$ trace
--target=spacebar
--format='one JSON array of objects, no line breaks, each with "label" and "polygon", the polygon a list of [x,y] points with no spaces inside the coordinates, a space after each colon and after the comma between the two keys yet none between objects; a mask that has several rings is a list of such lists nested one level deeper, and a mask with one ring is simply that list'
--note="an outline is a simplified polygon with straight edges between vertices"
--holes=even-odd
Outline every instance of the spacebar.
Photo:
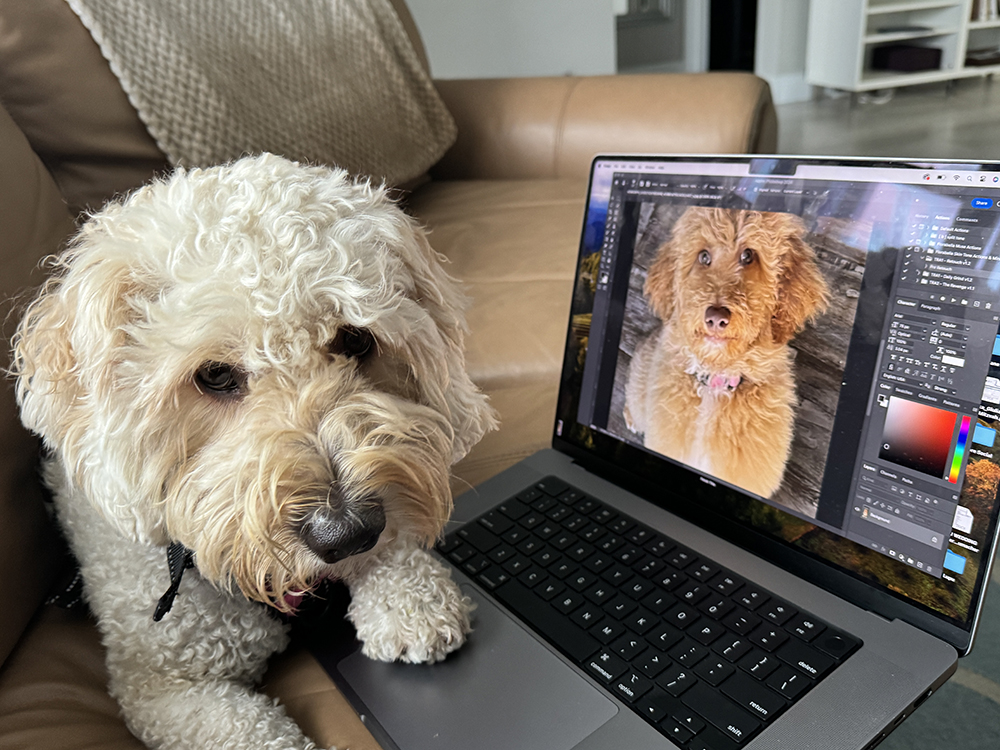
[{"label": "spacebar", "polygon": [[589,635],[543,600],[517,581],[512,580],[496,589],[493,593],[499,600],[572,658],[580,662],[597,651],[600,645],[598,641]]}]

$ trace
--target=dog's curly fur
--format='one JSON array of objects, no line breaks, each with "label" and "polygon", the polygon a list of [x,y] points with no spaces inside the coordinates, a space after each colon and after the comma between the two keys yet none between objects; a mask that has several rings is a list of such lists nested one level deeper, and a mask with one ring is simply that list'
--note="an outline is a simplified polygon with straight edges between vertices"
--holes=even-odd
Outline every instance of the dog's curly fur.
[{"label": "dog's curly fur", "polygon": [[[57,514],[81,567],[87,601],[97,616],[106,646],[111,688],[132,731],[150,747],[314,747],[282,710],[253,689],[270,655],[286,646],[286,628],[263,604],[289,613],[299,598],[325,579],[342,579],[351,589],[350,616],[369,657],[433,663],[462,644],[469,629],[469,602],[425,548],[440,534],[451,510],[450,468],[495,422],[494,412],[464,371],[464,300],[420,230],[377,186],[351,180],[342,170],[301,166],[271,154],[208,169],[180,170],[90,217],[23,318],[15,339],[13,368],[23,423],[42,437],[51,455],[44,471],[55,496]],[[158,600],[170,584],[164,549],[173,542],[193,550],[196,569],[184,575],[177,600],[161,622],[152,621]],[[338,533],[363,527],[368,536],[341,555]]]},{"label": "dog's curly fur", "polygon": [[673,228],[671,238],[659,249],[647,275],[644,293],[663,326],[638,345],[630,366],[625,392],[625,421],[630,430],[643,435],[645,447],[762,496],[770,496],[781,484],[792,438],[796,394],[789,340],[826,307],[829,293],[811,248],[804,242],[805,226],[792,214],[694,207],[687,209]]}]

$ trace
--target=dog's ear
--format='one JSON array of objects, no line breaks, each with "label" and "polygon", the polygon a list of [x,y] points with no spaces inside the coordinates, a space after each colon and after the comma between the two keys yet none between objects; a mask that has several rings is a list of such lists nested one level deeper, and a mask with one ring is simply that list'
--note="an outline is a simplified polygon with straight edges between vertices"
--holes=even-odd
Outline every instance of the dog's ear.
[{"label": "dog's ear", "polygon": [[829,297],[828,285],[817,267],[815,252],[804,240],[805,228],[798,217],[788,214],[775,214],[775,229],[783,238],[778,283],[776,311],[772,319],[772,336],[775,343],[786,344],[807,322],[826,309]]},{"label": "dog's ear", "polygon": [[441,369],[441,377],[429,379],[437,382],[437,387],[428,382],[422,383],[422,387],[441,391],[433,395],[433,400],[442,402],[448,411],[453,432],[453,463],[464,457],[486,432],[497,428],[499,424],[495,410],[489,405],[488,399],[472,381],[465,366],[465,336],[467,332],[465,312],[468,302],[455,280],[446,273],[442,264],[448,260],[433,250],[423,229],[410,217],[402,217],[409,224],[402,233],[404,238],[401,256],[415,284],[415,299],[434,321],[441,343],[441,350],[432,353],[436,361],[433,366]]},{"label": "dog's ear", "polygon": [[62,450],[71,424],[81,426],[82,413],[97,400],[110,397],[114,381],[109,373],[117,344],[125,335],[123,329],[128,317],[126,287],[130,285],[126,268],[106,258],[91,257],[89,232],[86,228],[61,258],[53,262],[55,272],[23,315],[14,338],[12,373],[17,377],[17,397],[24,425],[40,435],[51,449]]},{"label": "dog's ear", "polygon": [[664,243],[658,250],[655,258],[649,268],[643,292],[653,310],[662,321],[667,321],[672,316],[674,309],[674,285],[677,261],[673,238]]}]

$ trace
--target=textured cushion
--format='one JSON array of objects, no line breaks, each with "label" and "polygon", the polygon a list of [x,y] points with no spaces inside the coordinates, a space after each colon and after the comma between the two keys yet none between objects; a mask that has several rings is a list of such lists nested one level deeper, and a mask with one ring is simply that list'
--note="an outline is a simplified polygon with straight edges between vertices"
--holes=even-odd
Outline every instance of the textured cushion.
[{"label": "textured cushion", "polygon": [[426,171],[454,141],[455,128],[389,0],[343,0],[275,5],[251,0],[173,0],[67,0],[98,42],[147,128],[174,165],[205,166],[226,162],[249,152],[271,151],[296,160],[338,165],[397,185]]}]

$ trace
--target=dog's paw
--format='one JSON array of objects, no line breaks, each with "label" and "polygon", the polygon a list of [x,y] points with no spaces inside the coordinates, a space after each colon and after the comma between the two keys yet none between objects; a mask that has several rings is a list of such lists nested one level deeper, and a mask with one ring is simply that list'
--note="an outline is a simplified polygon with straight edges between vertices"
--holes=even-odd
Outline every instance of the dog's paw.
[{"label": "dog's paw", "polygon": [[471,629],[470,614],[474,606],[471,599],[463,595],[446,568],[423,550],[414,549],[401,552],[375,568],[360,581],[351,586],[352,600],[348,613],[363,644],[362,653],[375,660],[429,663],[440,661],[463,644]]}]

